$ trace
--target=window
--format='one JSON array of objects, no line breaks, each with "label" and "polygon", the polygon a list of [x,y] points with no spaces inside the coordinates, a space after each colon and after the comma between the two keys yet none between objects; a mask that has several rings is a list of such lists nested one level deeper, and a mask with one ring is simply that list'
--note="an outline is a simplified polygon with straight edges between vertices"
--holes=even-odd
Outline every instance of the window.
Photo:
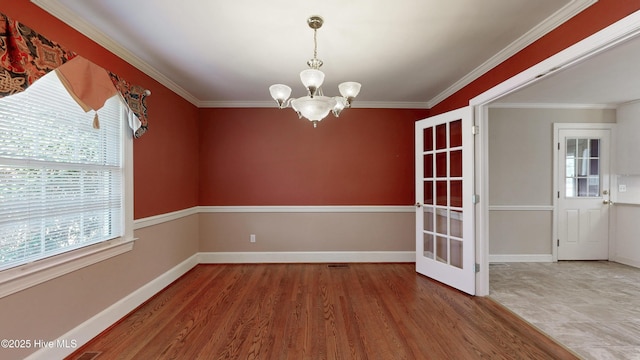
[{"label": "window", "polygon": [[111,97],[99,111],[100,130],[92,127],[94,112],[85,113],[61,84],[55,72],[50,72],[23,92],[0,99],[0,283],[16,279],[18,273],[27,274],[82,258],[84,266],[91,262],[85,256],[101,253],[100,258],[105,256],[105,251],[132,239],[131,136],[126,136],[124,116],[125,107],[119,96]]},{"label": "window", "polygon": [[600,139],[578,138],[566,138],[565,177],[566,197],[596,197],[600,196]]}]

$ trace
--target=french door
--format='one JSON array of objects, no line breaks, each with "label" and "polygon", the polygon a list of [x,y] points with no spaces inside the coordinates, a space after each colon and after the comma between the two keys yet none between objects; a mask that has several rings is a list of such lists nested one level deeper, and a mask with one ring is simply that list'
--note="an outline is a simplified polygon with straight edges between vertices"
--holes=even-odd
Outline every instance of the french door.
[{"label": "french door", "polygon": [[418,121],[415,126],[416,167],[416,271],[422,274],[470,294],[475,294],[475,240],[473,192],[474,188],[474,143],[472,130],[473,124],[472,107],[467,107]]}]

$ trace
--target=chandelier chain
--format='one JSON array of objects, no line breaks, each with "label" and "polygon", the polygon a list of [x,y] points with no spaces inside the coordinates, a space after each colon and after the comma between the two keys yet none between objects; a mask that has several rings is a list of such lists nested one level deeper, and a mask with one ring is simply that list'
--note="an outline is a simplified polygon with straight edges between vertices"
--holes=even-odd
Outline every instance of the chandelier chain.
[{"label": "chandelier chain", "polygon": [[314,29],[314,59],[317,59],[317,29]]}]

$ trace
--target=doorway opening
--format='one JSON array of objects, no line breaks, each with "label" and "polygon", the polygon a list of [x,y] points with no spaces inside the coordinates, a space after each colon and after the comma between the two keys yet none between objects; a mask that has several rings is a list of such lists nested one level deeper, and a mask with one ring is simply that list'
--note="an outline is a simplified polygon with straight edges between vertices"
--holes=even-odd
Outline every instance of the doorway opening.
[{"label": "doorway opening", "polygon": [[[566,118],[573,114],[583,119],[588,116],[593,123],[616,123],[616,105],[640,98],[640,93],[626,85],[635,82],[623,70],[634,69],[637,74],[637,65],[630,68],[624,63],[628,60],[640,64],[640,14],[636,13],[628,17],[476,97],[470,102],[474,109],[476,124],[480,126],[480,136],[477,147],[476,174],[476,191],[486,200],[479,204],[476,221],[477,259],[483,269],[489,269],[493,259],[495,272],[516,278],[516,284],[533,279],[532,288],[539,287],[527,299],[527,303],[536,303],[535,298],[545,290],[551,290],[552,284],[538,281],[535,277],[538,268],[552,269],[557,278],[566,278],[554,269],[585,265],[590,269],[610,265],[632,271],[636,280],[640,269],[606,261],[590,261],[553,262],[560,258],[552,241],[558,229],[553,227],[554,213],[560,209],[557,193],[561,188],[565,196],[598,198],[599,202],[610,201],[607,185],[602,183],[602,178],[591,172],[591,166],[602,159],[591,150],[602,146],[601,137],[590,134],[572,134],[559,136],[554,141],[553,118]],[[519,258],[492,256],[491,247],[497,237],[496,222],[512,225],[513,236],[527,237],[536,230],[546,235],[544,241],[548,247],[526,255]],[[528,128],[533,122],[522,121],[524,129],[520,129],[528,139],[499,126],[498,112],[521,119],[535,112],[539,114],[537,122],[548,121],[538,139],[546,139],[545,153],[541,154],[532,148],[531,135],[540,129]],[[602,309],[607,307],[598,298],[598,291],[594,290],[581,298],[571,297],[567,305],[556,305],[557,312],[548,312],[546,316],[576,320],[570,316],[581,316],[570,307],[580,301],[586,306]],[[518,174],[509,179],[495,178],[490,163],[507,159],[513,173],[524,166],[537,175],[537,179],[544,179],[544,186],[532,176]],[[496,158],[491,149],[493,137],[499,132],[510,136],[521,152],[507,152],[504,158]],[[544,198],[536,198],[529,203],[517,203],[501,204],[496,193],[518,199],[525,199],[531,189],[546,192]],[[595,281],[593,275],[584,280],[562,281],[556,287],[582,291]],[[489,270],[477,274],[477,295],[490,295]],[[561,155],[564,163],[573,162],[573,169],[564,168],[562,176],[551,175],[555,166],[550,163]],[[516,179],[521,186],[512,186],[512,193],[500,194],[494,189],[502,185],[501,181],[514,183]],[[602,327],[582,336],[600,339],[606,337],[617,341],[616,335],[596,333]],[[539,159],[546,163],[546,173],[535,172]],[[615,306],[616,311],[632,316],[634,310]],[[533,310],[524,306],[511,310],[532,314]],[[587,70],[601,70],[601,74],[578,75]],[[619,81],[617,88],[607,88],[610,79]],[[564,144],[563,154],[553,145],[559,142]],[[573,270],[578,273],[589,274],[589,270]],[[518,221],[522,218],[530,218],[526,224]],[[613,218],[622,216],[613,209]],[[614,277],[606,276],[602,281],[607,282]],[[598,78],[606,72],[609,79]],[[598,84],[599,90],[587,83]],[[522,153],[533,157],[523,159]],[[546,302],[547,298],[540,298],[540,303]],[[585,122],[574,119],[572,123]],[[579,142],[583,147],[578,153]],[[580,226],[575,217],[575,226]],[[610,62],[617,59],[622,63]],[[520,265],[529,267],[517,269]]]},{"label": "doorway opening", "polygon": [[[554,108],[563,110],[576,109],[576,103],[591,104],[591,108],[615,113],[615,109],[602,103],[605,100],[607,104],[616,103],[616,99],[601,99],[600,103],[588,96],[603,96],[602,81],[597,81],[600,86],[600,92],[584,93],[585,87],[557,94],[555,89],[567,85],[576,85],[567,80],[583,69],[588,68],[591,62],[610,60],[608,54],[613,54],[620,49],[624,51],[631,49],[640,56],[640,42],[637,35],[640,34],[640,12],[630,15],[595,34],[509,79],[471,100],[470,105],[474,108],[475,122],[480,128],[480,135],[476,145],[476,191],[482,199],[489,199],[478,204],[476,222],[476,260],[480,265],[480,269],[489,269],[490,257],[490,230],[491,183],[495,180],[490,178],[490,135],[492,131],[491,110],[495,108],[546,109]],[[476,295],[489,295],[489,271],[479,271],[476,280]],[[549,190],[546,203],[534,204],[542,212],[556,209],[551,201],[552,194]],[[541,261],[553,261],[551,244],[549,241],[548,258]],[[555,94],[553,105],[544,95]],[[579,79],[596,81],[595,76],[584,76]],[[606,70],[622,68],[617,65],[599,68]],[[604,94],[614,95],[615,91],[605,89]],[[634,98],[640,98],[640,94],[625,94]],[[548,129],[547,137],[552,139],[552,129]],[[581,102],[580,98],[589,99],[589,103]],[[548,164],[552,160],[551,156],[546,159]],[[622,90],[629,88],[621,85]],[[618,103],[626,100],[617,99]],[[553,151],[551,145],[548,151]],[[629,82],[628,77],[623,80]],[[534,97],[537,92],[539,97]]]}]

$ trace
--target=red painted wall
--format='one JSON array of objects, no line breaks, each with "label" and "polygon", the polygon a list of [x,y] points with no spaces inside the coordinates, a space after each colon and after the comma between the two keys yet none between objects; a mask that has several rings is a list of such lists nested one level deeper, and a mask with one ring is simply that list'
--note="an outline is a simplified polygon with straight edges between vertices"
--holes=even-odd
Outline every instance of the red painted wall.
[{"label": "red painted wall", "polygon": [[315,128],[306,119],[299,119],[291,109],[281,110],[275,108],[251,109],[200,109],[200,205],[408,205],[414,203],[414,122],[428,115],[428,110],[348,109],[338,118],[328,117]]},{"label": "red painted wall", "polygon": [[183,209],[198,205],[198,147],[196,142],[198,129],[198,109],[194,106],[148,76],[86,37],[58,20],[27,0],[1,0],[0,11],[32,28],[47,37],[110,71],[114,72],[130,82],[151,90],[152,94],[148,99],[149,131],[142,137],[134,141],[134,215],[136,219]]},{"label": "red painted wall", "polygon": [[430,109],[433,116],[451,110],[469,105],[469,100],[551,56],[559,52],[640,9],[640,0],[598,0],[597,2],[510,58],[505,61],[465,87]]},{"label": "red painted wall", "polygon": [[467,105],[469,100],[512,76],[639,9],[640,1],[601,0],[578,15],[442,102],[430,110],[349,109],[338,119],[329,117],[315,130],[307,121],[298,119],[291,110],[263,109],[198,109],[143,73],[26,0],[1,0],[0,10],[83,56],[134,83],[152,90],[149,100],[150,131],[134,143],[135,218],[142,218],[201,205],[405,205],[413,203],[413,121]]}]

